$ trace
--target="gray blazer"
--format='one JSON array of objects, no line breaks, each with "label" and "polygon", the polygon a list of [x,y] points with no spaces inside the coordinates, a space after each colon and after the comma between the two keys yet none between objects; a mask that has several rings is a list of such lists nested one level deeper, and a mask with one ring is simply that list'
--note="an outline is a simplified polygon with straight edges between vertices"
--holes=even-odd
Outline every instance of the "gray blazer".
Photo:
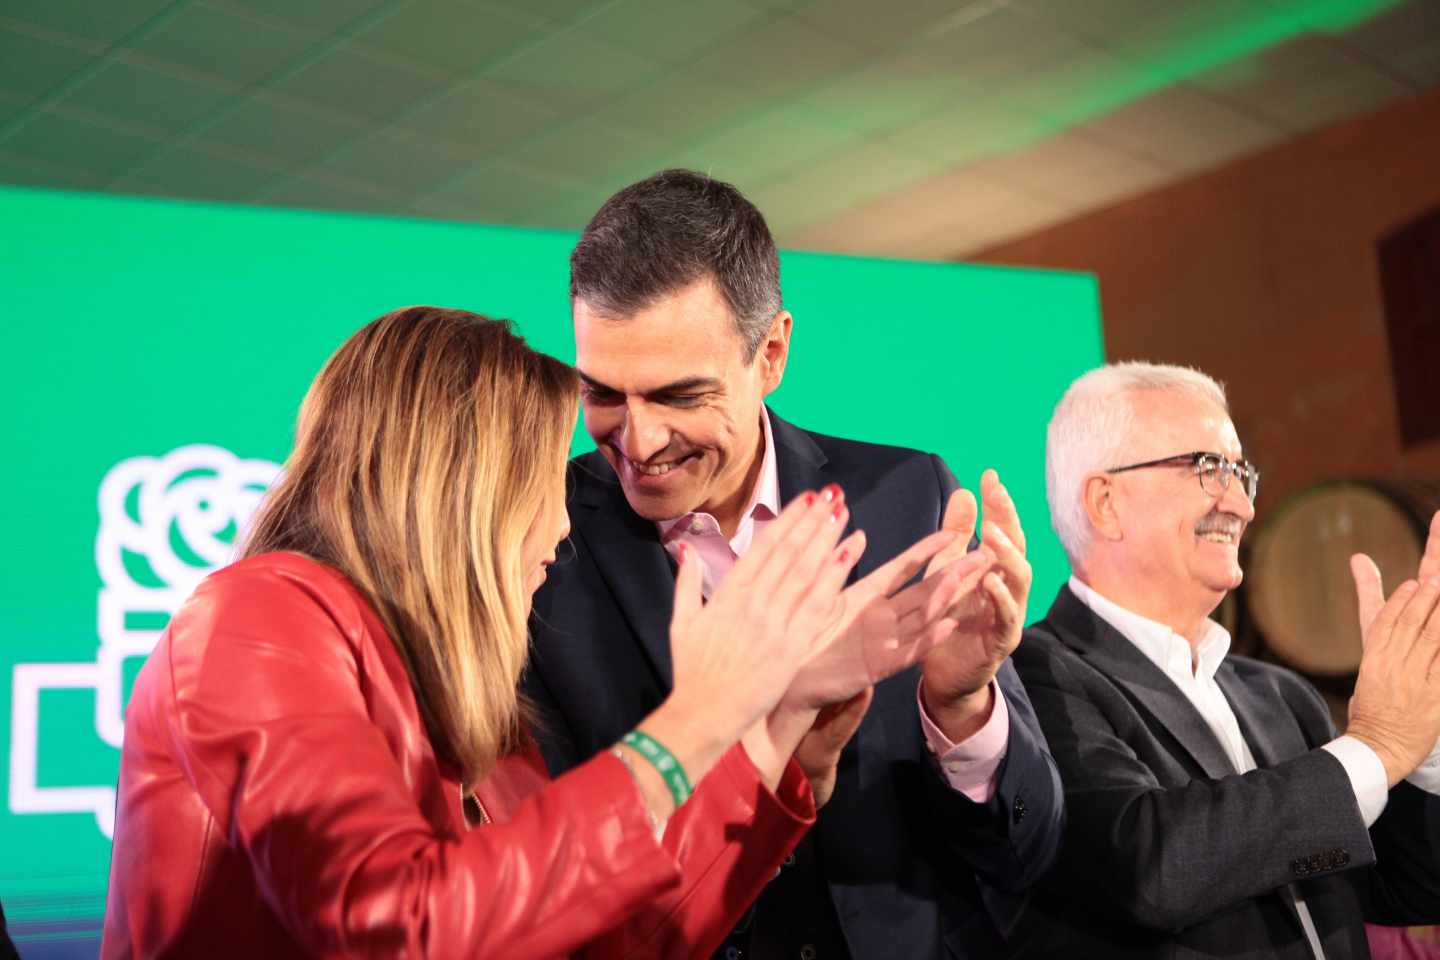
[{"label": "gray blazer", "polygon": [[1329,712],[1314,688],[1290,670],[1236,656],[1227,657],[1216,675],[1259,768],[1239,776],[1201,715],[1167,677],[1128,640],[1063,587],[1045,619],[1029,628],[1014,659],[1061,771],[1069,822],[1057,867],[1019,922],[1016,957],[1312,958],[1295,909],[1277,890],[1296,883],[1313,917],[1328,960],[1369,957],[1362,923],[1411,924],[1440,921],[1440,799],[1404,782],[1391,790],[1385,814],[1367,832],[1343,766],[1320,746],[1336,736]]}]

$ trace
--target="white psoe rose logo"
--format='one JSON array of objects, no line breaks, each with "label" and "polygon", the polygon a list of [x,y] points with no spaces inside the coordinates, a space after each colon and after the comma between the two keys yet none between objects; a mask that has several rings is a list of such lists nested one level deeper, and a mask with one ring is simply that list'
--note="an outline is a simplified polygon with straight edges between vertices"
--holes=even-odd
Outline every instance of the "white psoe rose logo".
[{"label": "white psoe rose logo", "polygon": [[266,460],[244,460],[215,445],[188,445],[160,457],[135,457],[120,462],[105,475],[99,490],[99,528],[95,543],[95,560],[102,583],[97,604],[98,649],[94,663],[24,663],[14,667],[11,726],[10,807],[14,813],[92,812],[106,837],[113,834],[114,788],[110,786],[38,787],[38,694],[45,688],[94,688],[95,696],[94,728],[102,741],[118,749],[123,739],[124,664],[128,658],[148,656],[172,613],[206,575],[229,561],[250,519],[281,468]]}]

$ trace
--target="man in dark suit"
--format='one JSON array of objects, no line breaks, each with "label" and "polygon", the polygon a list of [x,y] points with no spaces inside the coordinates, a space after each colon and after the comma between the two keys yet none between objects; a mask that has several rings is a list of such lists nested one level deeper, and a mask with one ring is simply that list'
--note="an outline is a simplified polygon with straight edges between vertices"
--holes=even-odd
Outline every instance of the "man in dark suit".
[{"label": "man in dark suit", "polygon": [[[837,483],[867,545],[854,577],[863,576],[943,525],[960,534],[955,547],[932,562],[932,572],[964,554],[978,508],[938,458],[920,452],[824,437],[790,426],[762,403],[783,377],[793,320],[781,305],[776,247],[760,213],[731,186],[688,171],[667,171],[620,191],[596,213],[573,253],[571,290],[585,423],[599,449],[572,463],[570,513],[574,558],[556,565],[535,601],[527,692],[539,708],[543,750],[553,771],[559,773],[613,743],[666,697],[671,679],[668,637],[675,551],[684,542],[704,560],[706,595],[786,500]],[[916,668],[881,682],[853,740],[819,722],[798,753],[824,806],[815,829],[718,955],[729,957],[979,958],[997,952],[1030,884],[1045,870],[1058,846],[1062,818],[1058,777],[1008,657],[1019,637],[1030,573],[1015,507],[992,471],[981,482],[986,517],[980,546],[996,560],[955,611],[959,626]]]},{"label": "man in dark suit", "polygon": [[1325,704],[1310,684],[1283,668],[1228,654],[1229,635],[1208,616],[1241,577],[1237,545],[1253,514],[1258,471],[1245,460],[1219,384],[1192,369],[1122,363],[1085,374],[1062,397],[1049,426],[1046,478],[1052,521],[1071,559],[1073,575],[1044,620],[1027,630],[1015,660],[1061,770],[1066,792],[1068,830],[1059,863],[1020,922],[1022,956],[1101,957],[1368,958],[1364,922],[1403,924],[1440,920],[1440,613],[1440,514],[1435,520],[1418,584],[1404,584],[1386,603],[1374,563],[1353,557],[1366,646],[1345,736],[1337,737]]}]

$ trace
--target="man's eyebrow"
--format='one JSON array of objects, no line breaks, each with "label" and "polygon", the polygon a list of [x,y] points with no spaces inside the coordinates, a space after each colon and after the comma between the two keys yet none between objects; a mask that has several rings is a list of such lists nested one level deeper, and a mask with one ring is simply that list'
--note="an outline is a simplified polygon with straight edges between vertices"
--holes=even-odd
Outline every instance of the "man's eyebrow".
[{"label": "man's eyebrow", "polygon": [[[647,396],[663,395],[698,390],[711,390],[720,389],[724,386],[719,379],[713,377],[691,376],[678,379],[646,391]],[[623,394],[623,391],[608,385],[588,375],[582,371],[576,371],[588,387],[595,391],[617,394]]]}]

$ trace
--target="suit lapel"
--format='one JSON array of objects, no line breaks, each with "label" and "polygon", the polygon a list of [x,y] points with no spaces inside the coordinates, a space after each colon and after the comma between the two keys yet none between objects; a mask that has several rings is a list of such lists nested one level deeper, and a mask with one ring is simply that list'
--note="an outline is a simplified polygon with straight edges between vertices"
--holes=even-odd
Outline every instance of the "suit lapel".
[{"label": "suit lapel", "polygon": [[1168,677],[1117,630],[1083,603],[1065,586],[1061,590],[1047,617],[1065,643],[1115,682],[1153,717],[1156,723],[1171,735],[1209,778],[1217,779],[1237,772],[1214,733],[1198,711]]},{"label": "suit lapel", "polygon": [[822,470],[828,459],[809,435],[784,421],[767,407],[776,454],[777,470],[782,508],[800,493],[808,489],[817,489],[829,481]]},{"label": "suit lapel", "polygon": [[668,630],[673,609],[675,566],[660,542],[656,525],[633,512],[610,465],[596,452],[573,463],[571,469],[576,471],[576,510],[572,510],[576,536],[582,538],[602,578],[647,655],[664,689],[669,690],[673,677]]},{"label": "suit lapel", "polygon": [[1292,715],[1282,707],[1284,703],[1277,697],[1266,697],[1258,695],[1241,680],[1232,664],[1227,661],[1220,666],[1215,678],[1236,716],[1243,738],[1250,748],[1258,767],[1269,767],[1304,753],[1308,748]]}]

